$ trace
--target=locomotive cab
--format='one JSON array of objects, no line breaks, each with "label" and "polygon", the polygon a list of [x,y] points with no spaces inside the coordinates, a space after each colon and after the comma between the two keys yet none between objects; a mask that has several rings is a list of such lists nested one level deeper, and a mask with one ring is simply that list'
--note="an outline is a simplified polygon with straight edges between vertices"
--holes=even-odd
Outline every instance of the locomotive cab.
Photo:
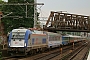
[{"label": "locomotive cab", "polygon": [[[10,33],[8,43],[8,53],[12,54],[16,54],[17,53],[18,54],[19,53],[26,52],[28,44],[30,47],[30,43],[27,42],[30,40],[31,31],[26,29],[13,29]],[[22,53],[21,55],[23,55]],[[26,53],[24,53],[24,54],[25,54]]]}]

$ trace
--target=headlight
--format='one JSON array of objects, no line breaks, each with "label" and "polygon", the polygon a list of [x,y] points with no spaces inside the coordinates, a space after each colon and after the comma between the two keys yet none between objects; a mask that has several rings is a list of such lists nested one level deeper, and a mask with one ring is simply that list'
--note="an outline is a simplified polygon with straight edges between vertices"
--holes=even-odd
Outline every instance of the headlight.
[{"label": "headlight", "polygon": [[26,47],[26,42],[25,45]]},{"label": "headlight", "polygon": [[10,42],[9,45],[10,47]]}]

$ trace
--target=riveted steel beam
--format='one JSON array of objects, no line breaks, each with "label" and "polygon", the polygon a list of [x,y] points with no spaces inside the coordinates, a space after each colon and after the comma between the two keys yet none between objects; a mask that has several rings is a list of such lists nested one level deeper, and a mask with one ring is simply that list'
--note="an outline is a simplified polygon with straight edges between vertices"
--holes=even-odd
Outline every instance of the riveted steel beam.
[{"label": "riveted steel beam", "polygon": [[[55,12],[51,11],[51,13],[49,17],[45,26],[44,25],[44,29],[45,29],[49,28],[47,29],[52,30],[53,27],[53,30],[62,30],[65,31],[63,30],[68,31],[88,31],[86,32],[90,31],[90,26],[89,28],[90,24],[90,20],[89,16],[83,15],[74,14],[59,12]],[[47,27],[50,21],[51,23],[49,27]]]}]

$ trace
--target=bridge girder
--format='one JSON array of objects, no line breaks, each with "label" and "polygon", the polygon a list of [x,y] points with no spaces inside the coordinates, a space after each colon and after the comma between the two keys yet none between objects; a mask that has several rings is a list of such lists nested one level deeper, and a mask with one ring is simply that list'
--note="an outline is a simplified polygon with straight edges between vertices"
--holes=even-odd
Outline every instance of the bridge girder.
[{"label": "bridge girder", "polygon": [[[55,12],[51,11],[51,13],[48,19],[46,25],[43,27],[45,31],[46,30],[61,31],[71,31],[74,32],[72,31],[81,32],[90,32],[90,16],[81,15],[75,14],[65,13],[59,12]],[[50,24],[49,26],[48,28],[48,24]]]}]

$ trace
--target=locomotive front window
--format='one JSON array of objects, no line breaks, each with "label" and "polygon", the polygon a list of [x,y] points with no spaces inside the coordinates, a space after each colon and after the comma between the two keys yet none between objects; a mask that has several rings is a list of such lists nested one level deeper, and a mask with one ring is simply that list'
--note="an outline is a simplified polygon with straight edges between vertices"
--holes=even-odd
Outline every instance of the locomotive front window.
[{"label": "locomotive front window", "polygon": [[23,38],[23,40],[25,35],[13,35],[12,39],[15,38]]},{"label": "locomotive front window", "polygon": [[13,33],[12,35],[12,39],[18,39],[16,38],[24,39],[25,35],[25,33]]}]

